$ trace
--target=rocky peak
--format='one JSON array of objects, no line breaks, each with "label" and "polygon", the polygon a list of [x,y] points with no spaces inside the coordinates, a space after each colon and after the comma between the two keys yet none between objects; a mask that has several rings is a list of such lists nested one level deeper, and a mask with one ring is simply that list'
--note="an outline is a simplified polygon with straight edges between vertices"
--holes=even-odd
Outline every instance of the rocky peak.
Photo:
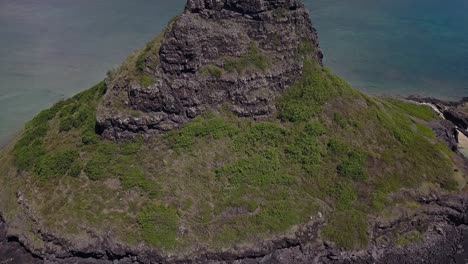
[{"label": "rocky peak", "polygon": [[224,14],[228,16],[230,15],[237,14],[242,16],[251,15],[255,16],[263,12],[281,8],[292,10],[305,7],[300,1],[296,0],[189,0],[186,5],[185,12],[195,13],[199,13],[207,17],[219,16]]},{"label": "rocky peak", "polygon": [[300,1],[296,0],[188,0],[184,13],[173,20],[162,35],[148,44],[146,48],[133,55],[115,72],[107,80],[107,92],[99,108],[97,116],[98,127],[104,137],[110,139],[127,139],[139,134],[146,135],[156,134],[179,127],[193,118],[209,110],[215,110],[222,105],[227,107],[239,116],[259,119],[270,116],[275,113],[275,98],[293,84],[301,75],[304,60],[316,60],[321,64],[322,54],[319,48],[317,34],[310,21],[309,14]]}]

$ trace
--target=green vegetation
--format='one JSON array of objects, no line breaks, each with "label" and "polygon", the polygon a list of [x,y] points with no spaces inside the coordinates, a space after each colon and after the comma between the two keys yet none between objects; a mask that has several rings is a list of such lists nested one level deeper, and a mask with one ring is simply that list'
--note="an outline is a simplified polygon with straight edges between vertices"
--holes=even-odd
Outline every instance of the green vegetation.
[{"label": "green vegetation", "polygon": [[[40,177],[47,179],[47,177],[58,177],[66,175],[68,171],[72,168],[72,166],[77,159],[79,155],[77,151],[73,150],[65,151],[55,153],[47,154],[41,157],[38,162],[35,168],[35,173]],[[76,171],[72,173],[76,174]]]},{"label": "green vegetation", "polygon": [[144,87],[148,87],[154,85],[156,82],[155,78],[152,74],[152,71],[155,70],[159,62],[159,53],[164,36],[169,32],[178,17],[174,17],[168,24],[164,32],[157,36],[149,42],[148,42],[144,48],[136,51],[127,58],[122,65],[115,69],[108,71],[107,78],[111,86],[115,83],[121,81],[130,81],[138,83]]},{"label": "green vegetation", "polygon": [[234,163],[220,168],[216,172],[217,177],[226,179],[230,186],[237,188],[247,187],[249,186],[262,187],[274,185],[288,185],[294,182],[295,179],[287,174],[282,168],[285,164],[281,164],[280,154],[277,149],[268,149],[261,153],[249,156]]},{"label": "green vegetation", "polygon": [[304,125],[304,129],[295,135],[293,142],[286,147],[286,152],[289,158],[293,160],[301,165],[303,169],[309,173],[313,173],[320,169],[320,164],[325,151],[323,147],[318,140],[318,137],[326,133],[326,129],[319,123],[315,121],[311,121]]},{"label": "green vegetation", "polygon": [[334,214],[330,215],[329,224],[322,230],[322,234],[325,238],[335,242],[338,246],[343,247],[349,249],[357,249],[361,248],[366,247],[368,242],[367,233],[367,216],[363,212],[356,210],[351,209],[347,210],[339,211]]},{"label": "green vegetation", "polygon": [[429,138],[434,138],[435,136],[434,131],[432,129],[425,125],[418,122],[415,122],[417,129],[421,134]]},{"label": "green vegetation", "polygon": [[142,210],[138,216],[137,220],[142,229],[143,236],[145,241],[152,246],[160,247],[165,248],[170,248],[176,246],[176,238],[178,226],[177,221],[177,217],[176,210],[171,208],[159,205],[149,205]]},{"label": "green vegetation", "polygon": [[389,102],[394,105],[401,109],[410,115],[421,119],[426,121],[430,121],[438,117],[437,113],[429,106],[417,104],[396,99],[388,99],[388,103]]},{"label": "green vegetation", "polygon": [[211,76],[217,79],[221,78],[221,77],[223,73],[223,69],[215,65],[206,65],[208,66],[204,66],[200,71],[203,75],[207,76]]},{"label": "green vegetation", "polygon": [[321,107],[327,102],[339,94],[339,89],[343,87],[347,89],[348,85],[344,85],[343,81],[330,74],[328,71],[322,68],[316,63],[305,61],[303,70],[304,74],[303,79],[292,86],[285,95],[280,100],[278,106],[280,113],[280,118],[285,121],[296,122],[308,121],[313,117],[320,113]]},{"label": "green vegetation", "polygon": [[154,85],[155,83],[154,77],[146,73],[144,73],[140,78],[140,82],[143,87],[148,87]]},{"label": "green vegetation", "polygon": [[[335,242],[340,247],[358,249],[367,246],[368,217],[396,203],[390,194],[405,188],[417,188],[427,183],[448,191],[460,188],[454,179],[452,155],[445,145],[439,141],[425,124],[432,118],[426,107],[399,102],[393,99],[370,98],[353,90],[344,82],[317,64],[305,61],[304,76],[278,99],[277,116],[261,122],[235,116],[223,110],[198,116],[179,129],[144,140],[140,138],[126,142],[110,142],[102,140],[95,132],[95,115],[105,87],[102,83],[41,113],[28,124],[11,152],[11,160],[1,165],[0,177],[21,171],[23,177],[14,177],[47,227],[70,236],[87,236],[86,229],[98,234],[113,234],[119,242],[135,245],[142,243],[171,252],[182,252],[202,243],[212,249],[229,247],[239,243],[248,243],[290,232],[322,211],[328,221],[321,233],[323,239]],[[231,66],[234,72],[258,67],[251,59],[239,59]],[[397,238],[403,245],[407,239],[413,242],[413,236]],[[207,69],[205,73],[216,77],[217,72]],[[67,221],[65,225],[55,220]]]},{"label": "green vegetation", "polygon": [[188,149],[194,144],[197,137],[204,137],[209,136],[215,139],[217,139],[228,136],[231,136],[236,133],[237,128],[222,118],[208,115],[204,116],[198,116],[188,124],[182,130],[169,132],[166,137],[170,146],[176,149]]},{"label": "green vegetation", "polygon": [[48,128],[48,121],[54,117],[57,111],[57,105],[51,109],[43,111],[36,116],[33,120],[26,124],[24,132],[21,139],[17,142],[13,151],[15,157],[17,168],[24,170],[31,169],[37,160],[38,159],[45,154],[45,151],[42,144],[45,136],[46,136]]},{"label": "green vegetation", "polygon": [[415,230],[399,235],[396,241],[396,244],[399,246],[403,246],[420,242],[424,239],[423,238],[422,233],[417,230]]},{"label": "green vegetation", "polygon": [[362,181],[367,180],[368,176],[367,174],[366,167],[367,155],[355,151],[348,154],[348,155],[338,167],[338,171],[339,175],[350,178],[357,181]]},{"label": "green vegetation", "polygon": [[228,72],[237,72],[239,75],[248,70],[259,70],[264,71],[270,67],[270,62],[266,56],[261,52],[256,43],[252,42],[249,47],[248,53],[238,58],[225,58],[224,65],[224,69]]},{"label": "green vegetation", "polygon": [[40,158],[44,156],[46,152],[44,145],[44,139],[47,135],[50,128],[49,121],[55,118],[60,110],[60,121],[59,123],[60,131],[68,131],[74,128],[81,128],[87,126],[91,126],[94,134],[94,112],[85,105],[80,108],[76,106],[86,102],[86,100],[92,100],[94,96],[101,96],[104,90],[104,84],[100,83],[89,90],[77,95],[74,99],[70,99],[66,101],[62,101],[56,104],[52,108],[43,111],[36,116],[33,120],[26,124],[22,137],[16,144],[13,152],[18,168],[24,170],[31,170]]},{"label": "green vegetation", "polygon": [[299,46],[298,51],[298,55],[303,56],[312,54],[316,52],[316,51],[315,47],[314,47],[312,42],[306,41],[302,41]]}]

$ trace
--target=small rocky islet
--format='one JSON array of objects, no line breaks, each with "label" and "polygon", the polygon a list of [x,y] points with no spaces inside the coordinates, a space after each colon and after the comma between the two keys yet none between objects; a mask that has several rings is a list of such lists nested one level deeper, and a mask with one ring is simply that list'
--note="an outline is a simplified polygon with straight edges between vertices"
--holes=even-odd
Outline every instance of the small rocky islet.
[{"label": "small rocky islet", "polygon": [[465,102],[451,103],[432,99],[412,97],[415,102],[431,104],[443,114],[443,118],[429,106],[393,98],[370,97],[354,89],[323,66],[318,37],[307,12],[300,0],[188,0],[184,13],[169,22],[165,31],[127,59],[119,68],[110,71],[103,82],[42,112],[26,125],[17,138],[0,152],[0,262],[5,263],[462,263],[468,222],[466,188],[468,163],[458,149],[458,135],[467,132]]}]

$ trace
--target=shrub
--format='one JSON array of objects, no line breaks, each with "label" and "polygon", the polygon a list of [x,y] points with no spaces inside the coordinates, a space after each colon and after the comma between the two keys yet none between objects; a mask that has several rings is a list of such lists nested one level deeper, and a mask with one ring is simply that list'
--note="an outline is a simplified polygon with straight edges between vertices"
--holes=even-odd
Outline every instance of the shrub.
[{"label": "shrub", "polygon": [[82,143],[85,145],[91,145],[96,144],[100,141],[100,137],[93,131],[88,130],[84,132],[82,138]]},{"label": "shrub", "polygon": [[[327,131],[323,125],[316,121],[309,121],[302,126],[298,124],[292,135],[288,135],[288,137],[293,138],[292,142],[286,145],[286,152],[291,160],[298,163],[302,165],[306,171],[310,171],[317,168],[316,166],[320,163],[322,156],[324,153],[322,146],[318,137],[326,133]],[[284,142],[284,139],[279,142]]]},{"label": "shrub", "polygon": [[149,205],[141,211],[138,215],[137,220],[140,227],[142,236],[145,242],[151,246],[167,248],[173,248],[176,244],[176,240],[178,225],[177,213],[175,209],[168,207],[160,205]]},{"label": "shrub", "polygon": [[46,125],[50,120],[54,118],[57,113],[57,112],[61,106],[61,103],[57,103],[55,106],[49,109],[41,111],[40,113],[29,122],[26,125],[26,130],[33,130],[39,127]]},{"label": "shrub", "polygon": [[66,117],[60,121],[59,126],[60,133],[61,132],[66,132],[71,130],[75,126],[75,122],[72,116],[68,116]]},{"label": "shrub", "polygon": [[353,209],[348,209],[350,210],[338,211],[329,216],[329,224],[322,229],[322,236],[327,240],[335,242],[337,246],[344,248],[348,250],[353,250],[367,247],[368,242],[367,229],[367,216],[363,212]]},{"label": "shrub", "polygon": [[343,156],[347,155],[347,154],[349,151],[349,146],[341,140],[340,140],[336,138],[332,138],[329,142],[327,146],[329,151],[335,159],[342,159]]},{"label": "shrub", "polygon": [[[310,105],[297,103],[289,103],[284,100],[279,107],[280,111],[280,116],[282,120],[293,122],[307,121],[308,120],[312,117],[314,113],[318,111],[318,107],[314,105]],[[290,102],[295,100],[291,98],[286,100]],[[292,91],[290,91],[289,94],[292,98]]]},{"label": "shrub", "polygon": [[52,177],[57,177],[66,175],[66,174],[72,165],[79,156],[78,152],[75,150],[67,150],[59,152],[47,154],[40,158],[35,168],[35,172],[40,178],[46,179]]},{"label": "shrub", "polygon": [[290,159],[302,165],[302,166],[307,172],[311,173],[317,170],[322,159],[322,149],[320,145],[315,136],[304,134],[306,135],[301,135],[291,144],[287,147],[286,151]]},{"label": "shrub", "polygon": [[95,121],[95,113],[87,105],[83,105],[85,106],[80,107],[77,113],[75,118],[75,122],[74,127],[79,128],[79,127],[83,127],[89,120],[92,120],[93,124]]},{"label": "shrub", "polygon": [[231,164],[226,165],[216,170],[217,177],[222,178],[220,177],[226,178],[231,185],[236,187],[247,186],[267,186],[273,184],[277,184],[288,185],[294,182],[294,178],[288,175],[282,170],[281,157],[277,148],[270,148],[266,150],[254,155],[240,160]]},{"label": "shrub", "polygon": [[333,185],[329,187],[328,194],[331,197],[335,199],[335,205],[338,210],[347,210],[351,208],[352,208],[353,203],[358,199],[358,195],[356,189],[357,188],[354,188],[352,184],[345,181],[339,181]]},{"label": "shrub", "polygon": [[278,103],[279,117],[283,120],[293,122],[307,121],[317,114],[323,105],[332,98],[338,94],[338,90],[343,88],[339,80],[321,67],[317,62],[305,61],[303,69],[303,77],[290,88],[285,93]]},{"label": "shrub", "polygon": [[143,138],[139,136],[133,141],[123,142],[125,143],[120,144],[120,153],[123,155],[127,155],[127,156],[136,154],[140,149],[143,145]]},{"label": "shrub", "polygon": [[62,109],[59,113],[59,116],[60,118],[69,117],[73,116],[78,109],[79,107],[79,105],[76,100],[76,99],[71,98],[73,99],[69,99],[68,102]]},{"label": "shrub", "polygon": [[173,148],[178,149],[187,149],[191,147],[194,143],[195,138],[200,137],[212,136],[213,138],[218,139],[224,137],[230,137],[237,133],[238,131],[237,127],[220,117],[212,116],[198,116],[179,130],[169,132],[166,136],[166,140],[169,145]]},{"label": "shrub", "polygon": [[367,180],[368,176],[366,166],[367,168],[367,155],[360,152],[354,151],[349,153],[347,159],[339,165],[337,169],[339,175],[358,181],[362,181]]},{"label": "shrub", "polygon": [[94,112],[86,104],[80,107],[79,103],[73,103],[75,104],[70,104],[71,108],[65,107],[61,112],[61,117],[59,125],[59,132],[67,132],[75,128],[80,128],[88,126],[91,121],[94,125]]},{"label": "shrub", "polygon": [[85,170],[84,170],[89,179],[95,181],[103,179],[106,176],[107,168],[110,164],[109,165],[110,160],[109,156],[102,153],[96,152],[93,156],[90,161],[86,164]]},{"label": "shrub", "polygon": [[49,120],[55,116],[57,110],[55,108],[53,111],[49,109],[41,112],[32,120],[26,124],[25,129],[21,138],[16,144],[13,151],[13,154],[15,158],[15,163],[20,170],[29,170],[33,168],[39,158],[45,154],[45,151],[43,145],[43,140],[47,133],[49,127],[48,124]]},{"label": "shrub", "polygon": [[[102,96],[105,90],[105,83],[101,82],[90,89],[78,94],[72,98],[64,101],[60,101],[49,109],[43,111],[26,124],[23,134],[16,144],[13,151],[16,166],[21,170],[31,170],[46,153],[43,143],[49,129],[49,122],[59,113],[60,118],[59,129],[62,131],[68,131],[83,124],[87,125],[94,120],[94,115],[93,108],[89,106],[93,99],[97,99],[97,96]],[[80,103],[84,106],[79,109]],[[49,157],[53,154],[51,150]]]},{"label": "shrub", "polygon": [[315,136],[317,137],[325,134],[328,132],[326,128],[320,123],[316,121],[309,121],[305,126],[304,130],[306,134],[311,136]]},{"label": "shrub", "polygon": [[282,128],[279,124],[273,122],[269,122],[265,121],[260,123],[249,123],[249,127],[244,129],[244,133],[238,134],[234,139],[234,143],[236,150],[243,152],[251,150],[257,150],[263,147],[277,147],[284,143],[284,141],[286,134],[286,130]]},{"label": "shrub", "polygon": [[142,168],[138,167],[125,160],[119,159],[121,160],[117,160],[118,165],[114,165],[114,167],[112,170],[114,176],[118,177],[124,189],[140,188],[143,191],[147,193],[150,197],[155,198],[158,196],[160,188],[158,184],[154,181],[148,178],[145,174]]},{"label": "shrub", "polygon": [[35,140],[31,143],[27,144],[24,140],[20,140],[16,145],[14,149],[15,165],[21,170],[29,170],[33,168],[37,160],[46,153],[41,140]]},{"label": "shrub", "polygon": [[71,166],[69,170],[68,175],[72,177],[76,177],[80,176],[82,169],[83,171],[82,163],[79,161],[75,161]]}]

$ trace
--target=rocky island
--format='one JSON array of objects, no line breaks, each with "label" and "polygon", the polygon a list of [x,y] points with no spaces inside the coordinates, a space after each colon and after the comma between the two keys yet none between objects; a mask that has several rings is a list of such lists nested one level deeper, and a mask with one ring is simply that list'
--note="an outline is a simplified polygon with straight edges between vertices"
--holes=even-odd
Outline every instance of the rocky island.
[{"label": "rocky island", "polygon": [[342,263],[463,263],[462,252],[467,243],[467,161],[457,149],[457,127],[466,119],[461,105],[453,105],[458,118],[442,117],[431,107],[393,98],[370,97],[354,89],[323,66],[317,33],[301,0],[188,0],[184,13],[170,21],[165,31],[127,59],[119,68],[110,71],[103,82],[38,114],[0,154],[0,263]]}]

